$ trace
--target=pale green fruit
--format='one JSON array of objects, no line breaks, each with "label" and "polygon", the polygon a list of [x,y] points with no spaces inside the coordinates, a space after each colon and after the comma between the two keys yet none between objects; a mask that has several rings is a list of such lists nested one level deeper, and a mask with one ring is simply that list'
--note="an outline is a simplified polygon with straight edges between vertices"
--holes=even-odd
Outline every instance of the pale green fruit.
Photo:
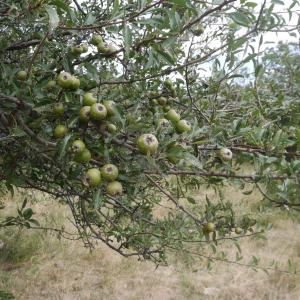
[{"label": "pale green fruit", "polygon": [[166,128],[170,126],[170,124],[169,120],[168,120],[164,118],[160,118],[162,119],[158,119],[157,122],[157,126],[160,128]]},{"label": "pale green fruit", "polygon": [[108,45],[106,52],[107,54],[111,54],[117,51],[117,49],[112,45]]},{"label": "pale green fruit", "polygon": [[95,34],[92,36],[91,43],[96,46],[99,44],[103,44],[103,40],[101,36],[102,35]]},{"label": "pale green fruit", "polygon": [[86,106],[91,106],[97,102],[97,98],[95,97],[94,97],[93,93],[88,92],[84,94],[83,97],[83,105]]},{"label": "pale green fruit", "polygon": [[107,53],[108,52],[108,48],[103,44],[101,43],[97,45],[98,52],[103,53]]},{"label": "pale green fruit", "polygon": [[79,115],[79,119],[84,122],[88,122],[90,119],[90,113],[91,107],[89,106],[83,106],[80,110]]},{"label": "pale green fruit", "polygon": [[173,88],[173,84],[171,80],[170,79],[166,79],[163,84],[167,89],[172,89]]},{"label": "pale green fruit", "polygon": [[50,91],[54,89],[56,85],[56,82],[53,80],[51,80],[47,82],[46,87],[45,85],[46,90]]},{"label": "pale green fruit", "polygon": [[176,128],[177,132],[182,133],[186,132],[191,131],[192,128],[190,123],[188,121],[184,120],[181,120],[176,123]]},{"label": "pale green fruit", "polygon": [[65,89],[70,89],[73,83],[73,77],[70,73],[66,72],[60,72],[60,73],[57,78],[57,81],[58,85]]},{"label": "pale green fruit", "polygon": [[57,125],[54,130],[53,134],[55,138],[60,138],[64,137],[68,130],[67,130],[66,126],[62,125]]},{"label": "pale green fruit", "polygon": [[80,80],[74,76],[72,76],[71,80],[71,84],[70,89],[71,89],[75,90],[79,88],[80,84]]},{"label": "pale green fruit", "polygon": [[138,139],[137,144],[140,151],[145,154],[149,153],[151,154],[155,153],[158,147],[158,141],[154,134],[142,134]]},{"label": "pale green fruit", "polygon": [[157,100],[158,103],[163,106],[167,104],[168,103],[168,99],[165,97],[159,97]]},{"label": "pale green fruit", "polygon": [[107,111],[106,107],[102,104],[98,103],[96,103],[91,106],[90,115],[90,117],[94,120],[101,120],[105,119],[107,115]]},{"label": "pale green fruit", "polygon": [[228,161],[232,160],[233,155],[231,150],[227,148],[221,148],[219,151],[219,158],[220,156],[221,160]]},{"label": "pale green fruit", "polygon": [[115,102],[110,100],[105,100],[104,102],[103,100],[103,105],[106,107],[107,111],[107,115],[109,116],[113,116],[115,114],[116,106]]},{"label": "pale green fruit", "polygon": [[94,168],[90,168],[86,173],[83,180],[84,184],[90,187],[95,187],[100,185],[101,181],[101,174],[99,170],[100,169]]},{"label": "pale green fruit", "polygon": [[88,45],[86,44],[81,44],[82,52],[84,53],[88,52]]},{"label": "pale green fruit", "polygon": [[167,119],[175,123],[177,123],[180,119],[180,114],[175,111],[174,109],[170,109],[165,115],[166,119]]},{"label": "pale green fruit", "polygon": [[85,163],[89,162],[91,159],[91,152],[86,148],[84,149],[83,150],[83,151],[75,155],[74,160],[78,162]]},{"label": "pale green fruit", "polygon": [[243,229],[239,227],[236,227],[235,229],[235,233],[239,235],[240,234],[243,232]]},{"label": "pale green fruit", "polygon": [[112,124],[113,123],[108,123],[107,125],[107,129],[109,133],[114,133],[118,130],[117,129],[116,125]]},{"label": "pale green fruit", "polygon": [[121,195],[123,192],[123,188],[121,183],[117,181],[114,181],[110,182],[107,186],[107,190],[106,188],[107,193],[111,196]]},{"label": "pale green fruit", "polygon": [[18,71],[17,74],[17,79],[21,81],[25,81],[27,79],[27,75],[28,75],[26,71],[22,70],[20,71]]},{"label": "pale green fruit", "polygon": [[53,113],[57,116],[59,116],[63,114],[64,112],[64,107],[63,103],[55,103],[53,109]]},{"label": "pale green fruit", "polygon": [[114,181],[118,176],[118,169],[115,165],[111,164],[105,164],[101,169],[101,174],[103,178],[110,181]]},{"label": "pale green fruit", "polygon": [[204,226],[204,231],[207,233],[213,232],[215,231],[215,227],[214,223],[208,222],[210,223],[206,223]]},{"label": "pale green fruit", "polygon": [[76,153],[77,154],[82,152],[86,147],[83,141],[81,140],[75,140],[72,144],[71,148],[72,152]]},{"label": "pale green fruit", "polygon": [[83,53],[83,48],[79,45],[80,46],[75,46],[71,47],[71,52],[73,55],[78,56]]}]

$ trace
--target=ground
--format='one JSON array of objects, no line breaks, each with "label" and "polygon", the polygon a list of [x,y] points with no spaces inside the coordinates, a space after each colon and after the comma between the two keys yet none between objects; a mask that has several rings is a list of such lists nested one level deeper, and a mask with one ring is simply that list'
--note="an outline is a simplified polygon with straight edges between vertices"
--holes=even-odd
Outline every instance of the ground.
[{"label": "ground", "polygon": [[[262,271],[256,271],[246,267],[219,262],[214,264],[212,270],[207,271],[207,261],[196,261],[190,265],[184,262],[180,256],[171,255],[170,266],[157,268],[151,263],[138,261],[134,258],[123,258],[100,243],[92,253],[84,247],[80,241],[58,240],[54,234],[45,234],[39,231],[17,230],[11,229],[0,233],[0,237],[6,244],[0,252],[0,291],[8,291],[14,294],[17,299],[24,300],[39,299],[79,300],[120,299],[124,300],[145,299],[173,300],[190,299],[219,299],[223,300],[246,299],[300,299],[300,276],[270,271],[268,275]],[[260,258],[261,264],[266,265],[274,259],[278,261],[281,268],[287,269],[287,261],[290,257],[295,265],[300,263],[300,237],[299,232],[300,226],[287,217],[287,213],[279,210],[266,213],[267,221],[273,224],[273,228],[266,233],[267,240],[248,238],[241,243],[243,258],[248,262],[253,254]],[[44,216],[48,224],[54,224],[62,220],[66,221],[69,214],[67,209],[44,194],[29,194],[38,217]],[[236,189],[227,187],[226,194],[234,198],[240,209],[257,209],[260,196],[256,193],[246,196]],[[9,195],[5,200],[6,205],[12,209],[24,198],[24,192],[19,192],[12,199]],[[204,197],[206,193],[201,193],[200,197]],[[211,196],[213,192],[207,191]]]}]

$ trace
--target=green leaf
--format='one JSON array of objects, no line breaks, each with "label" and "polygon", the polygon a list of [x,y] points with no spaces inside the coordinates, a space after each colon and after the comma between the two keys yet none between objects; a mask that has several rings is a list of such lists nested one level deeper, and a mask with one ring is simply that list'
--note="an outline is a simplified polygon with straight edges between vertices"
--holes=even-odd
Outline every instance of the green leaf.
[{"label": "green leaf", "polygon": [[93,198],[94,206],[97,209],[101,207],[102,206],[103,198],[101,196],[101,191],[99,188],[94,194]]},{"label": "green leaf", "polygon": [[45,5],[45,10],[47,11],[49,18],[49,27],[52,32],[58,25],[59,23],[59,17],[57,13],[55,6]]},{"label": "green leaf", "polygon": [[59,159],[62,159],[65,155],[67,147],[68,144],[70,140],[73,135],[71,134],[67,134],[61,142],[59,146]]},{"label": "green leaf", "polygon": [[260,64],[256,66],[255,71],[255,77],[259,77],[257,76],[263,72],[263,65]]},{"label": "green leaf", "polygon": [[128,53],[130,51],[132,43],[132,33],[130,27],[125,24],[123,28],[123,35],[125,51]]},{"label": "green leaf", "polygon": [[26,208],[28,209],[25,209],[23,213],[23,217],[26,219],[30,219],[33,214],[33,210],[30,208]]},{"label": "green leaf", "polygon": [[185,0],[170,0],[167,2],[169,2],[182,6],[186,6],[187,5],[187,1]]},{"label": "green leaf", "polygon": [[40,224],[37,220],[33,219],[29,219],[29,222],[39,227],[40,227]]},{"label": "green leaf", "polygon": [[62,9],[67,12],[69,12],[69,5],[64,2],[65,1],[59,0],[54,0],[49,3],[52,4],[53,4],[58,7]]},{"label": "green leaf", "polygon": [[192,204],[196,204],[196,202],[194,198],[192,197],[187,197],[188,202]]},{"label": "green leaf", "polygon": [[236,12],[230,14],[230,18],[236,23],[242,26],[249,27],[250,21],[249,17],[247,15],[240,11],[236,11]]},{"label": "green leaf", "polygon": [[25,198],[22,204],[21,210],[22,210],[26,207],[27,203],[27,198]]}]

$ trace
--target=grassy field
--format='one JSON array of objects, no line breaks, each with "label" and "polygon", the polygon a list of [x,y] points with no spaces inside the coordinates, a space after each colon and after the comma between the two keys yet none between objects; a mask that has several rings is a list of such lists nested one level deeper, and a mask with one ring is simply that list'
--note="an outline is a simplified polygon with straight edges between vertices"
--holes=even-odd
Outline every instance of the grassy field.
[{"label": "grassy field", "polygon": [[[283,274],[278,272],[272,272],[268,275],[262,271],[256,272],[249,268],[220,262],[213,265],[213,269],[209,272],[206,268],[207,261],[194,262],[192,266],[187,266],[180,258],[172,256],[172,264],[168,267],[160,267],[156,270],[153,264],[145,262],[140,262],[135,259],[126,259],[113,252],[101,244],[91,253],[83,247],[80,241],[75,241],[58,240],[56,236],[50,233],[46,235],[39,231],[9,229],[1,232],[0,237],[6,244],[0,252],[0,291],[8,291],[14,294],[16,299],[36,300],[43,299],[62,299],[66,300],[89,299],[157,299],[161,300],[170,299],[269,299],[300,299],[300,276]],[[241,243],[243,256],[247,261],[254,253],[261,258],[261,263],[267,265],[273,258],[280,262],[282,268],[287,269],[287,263],[288,257],[300,265],[300,226],[290,220],[284,211],[273,211],[266,214],[267,221],[273,223],[273,229],[266,233],[267,240],[244,239]],[[47,224],[58,226],[65,222],[69,214],[67,208],[58,204],[45,195],[39,194],[32,194],[29,198],[33,199],[38,198],[39,202],[32,205],[37,213],[37,218],[43,217]],[[256,213],[260,196],[256,192],[247,197],[233,188],[226,188],[226,195],[232,197],[239,209],[252,211]],[[12,199],[8,198],[4,200],[8,208],[13,210],[18,203],[23,199],[24,194],[19,193]],[[204,198],[206,193],[213,197],[212,191],[204,191],[200,196]],[[8,295],[1,298],[0,292],[0,299],[9,299]]]}]

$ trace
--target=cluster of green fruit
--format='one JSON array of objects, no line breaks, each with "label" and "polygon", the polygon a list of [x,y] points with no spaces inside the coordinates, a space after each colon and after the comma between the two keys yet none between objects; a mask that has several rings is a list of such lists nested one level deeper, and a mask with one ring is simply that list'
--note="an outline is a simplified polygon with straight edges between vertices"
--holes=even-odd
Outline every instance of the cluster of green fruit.
[{"label": "cluster of green fruit", "polygon": [[[158,105],[162,106],[163,110],[165,113],[164,118],[160,118],[156,121],[156,125],[160,128],[165,128],[169,126],[171,121],[174,126],[177,132],[180,133],[191,131],[192,127],[190,123],[186,120],[182,119],[179,113],[178,114],[174,108],[173,110],[169,104],[169,102],[170,102],[168,98],[164,96],[160,96],[162,97],[152,99],[152,105],[156,106]],[[167,92],[172,96],[176,95],[176,91],[171,80],[167,79],[168,80],[165,80],[163,84],[166,91]]]},{"label": "cluster of green fruit", "polygon": [[[83,105],[81,109],[80,110],[79,116],[80,120],[84,122],[88,122],[90,119],[96,121],[101,121],[105,119],[107,117],[113,116],[115,113],[115,109],[116,105],[114,101],[108,100],[103,101],[103,104],[97,102],[97,98],[91,93],[90,94],[89,92],[84,94],[82,103]],[[114,127],[110,126],[111,130]]]},{"label": "cluster of green fruit", "polygon": [[116,50],[114,46],[110,45],[106,45],[103,40],[101,36],[96,34],[92,36],[91,43],[96,46],[99,52],[100,53],[107,54],[111,54],[115,52],[116,52]]},{"label": "cluster of green fruit", "polygon": [[[103,101],[103,104],[97,102],[97,98],[92,93],[88,92],[83,95],[82,106],[79,113],[79,119],[83,122],[89,122],[90,120],[97,121],[101,121],[108,117],[115,115],[115,102],[110,100]],[[57,81],[58,85],[64,89],[76,89],[79,87],[80,83],[79,79],[72,75],[67,72],[62,72],[57,76]],[[54,131],[54,138],[62,138],[67,132],[67,128],[63,125],[57,125]],[[63,103],[57,102],[59,103],[54,104],[53,113],[59,118],[65,111]],[[105,129],[111,133],[115,132],[117,128],[114,124],[110,123],[106,123],[101,126],[105,125]],[[46,88],[49,89],[54,87],[56,83],[52,80],[47,83]]]},{"label": "cluster of green fruit", "polygon": [[70,50],[70,53],[75,56],[79,56],[83,53],[89,52],[88,51],[88,45],[86,44],[79,44],[81,45],[72,46]]},{"label": "cluster of green fruit", "polygon": [[57,81],[58,85],[64,89],[75,90],[79,88],[80,86],[80,80],[76,77],[67,72],[62,71],[59,75],[58,74]]},{"label": "cluster of green fruit", "polygon": [[[116,181],[119,173],[118,169],[115,165],[111,164],[106,164],[99,169],[97,168],[92,168],[87,171],[83,179],[84,184],[89,187],[96,187],[100,185],[103,179],[109,182],[107,185],[106,190],[109,195],[114,196],[118,194],[122,194],[123,190],[122,184],[118,181]],[[79,140],[75,140],[72,145],[71,149],[74,154],[75,152],[75,161],[89,161],[91,158],[91,153],[86,147],[83,141]]]},{"label": "cluster of green fruit", "polygon": [[[203,232],[206,234],[208,234],[216,231],[216,227],[214,223],[210,222],[203,224]],[[238,227],[233,228],[232,230],[238,235],[242,234],[243,233],[243,229],[242,228],[237,226]]]}]

